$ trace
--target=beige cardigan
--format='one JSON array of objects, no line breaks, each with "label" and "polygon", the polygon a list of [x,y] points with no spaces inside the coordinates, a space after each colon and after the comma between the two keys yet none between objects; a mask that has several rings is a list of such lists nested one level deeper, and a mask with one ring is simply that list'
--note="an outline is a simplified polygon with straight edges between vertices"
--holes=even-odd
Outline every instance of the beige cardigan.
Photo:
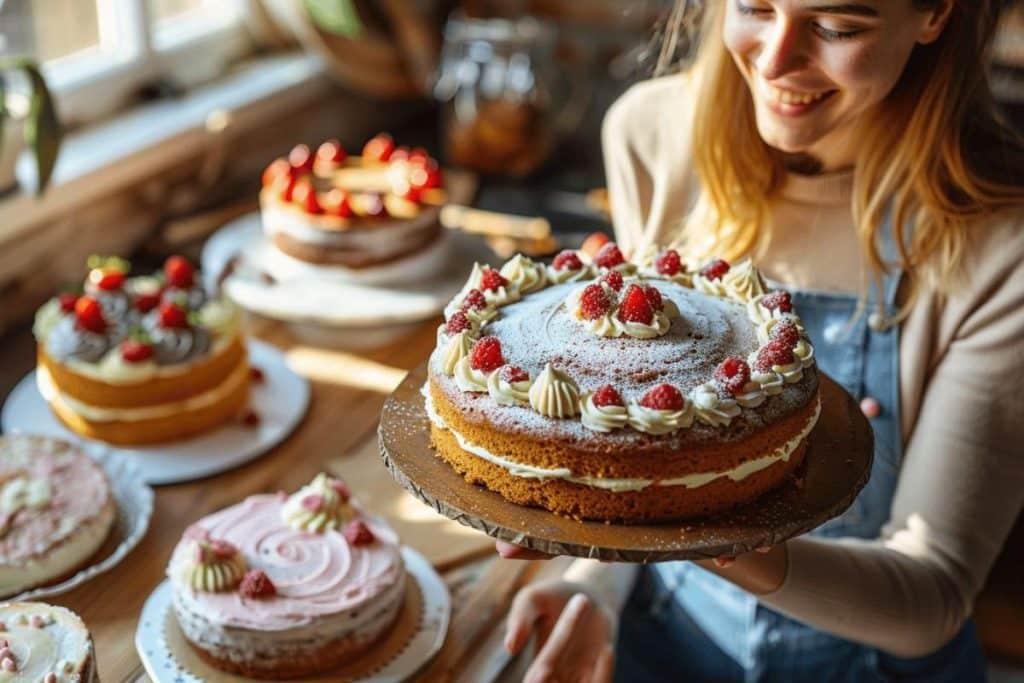
[{"label": "beige cardigan", "polygon": [[[997,220],[975,232],[966,265],[967,280],[946,300],[933,291],[923,291],[902,329],[899,376],[905,453],[890,519],[876,540],[798,538],[788,542],[789,572],[780,589],[759,599],[786,614],[828,632],[908,657],[932,652],[951,638],[971,612],[973,602],[1024,501],[1024,213]],[[613,106],[605,120],[603,143],[617,239],[624,248],[635,252],[647,244],[671,242],[694,197],[695,181],[689,161],[692,99],[685,76],[669,76],[636,85]],[[757,261],[769,277],[793,287],[856,293],[861,273],[850,205],[852,173],[818,176],[791,176],[771,213],[772,239],[758,251]]]}]

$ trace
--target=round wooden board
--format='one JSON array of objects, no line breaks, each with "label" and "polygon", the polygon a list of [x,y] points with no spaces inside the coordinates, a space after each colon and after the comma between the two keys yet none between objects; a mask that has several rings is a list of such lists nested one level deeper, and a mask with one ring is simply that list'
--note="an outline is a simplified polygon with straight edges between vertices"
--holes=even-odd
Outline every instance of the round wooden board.
[{"label": "round wooden board", "polygon": [[556,515],[543,509],[520,506],[483,487],[469,483],[433,452],[421,388],[426,378],[425,362],[411,372],[384,404],[379,431],[379,445],[385,465],[400,485],[443,515],[499,539],[547,553],[625,562],[648,562],[698,559],[749,552],[760,546],[773,545],[816,528],[847,509],[869,478],[873,457],[873,431],[851,396],[831,379],[820,372],[822,410],[817,425],[810,434],[807,455],[797,477],[751,504],[719,516],[664,524],[628,525],[580,521]]}]

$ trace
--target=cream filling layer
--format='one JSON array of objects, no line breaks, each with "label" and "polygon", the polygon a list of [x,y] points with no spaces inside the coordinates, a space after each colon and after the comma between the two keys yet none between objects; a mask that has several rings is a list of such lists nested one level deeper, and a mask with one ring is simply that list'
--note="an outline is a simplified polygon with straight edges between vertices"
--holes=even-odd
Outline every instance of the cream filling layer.
[{"label": "cream filling layer", "polygon": [[0,596],[11,595],[61,576],[65,575],[98,550],[106,538],[114,521],[115,509],[114,505],[106,505],[96,518],[79,527],[74,533],[66,537],[53,548],[46,549],[43,554],[33,556],[23,564],[10,564],[0,559]]},{"label": "cream filling layer", "polygon": [[136,408],[114,408],[95,406],[78,400],[58,390],[54,384],[51,376],[44,366],[37,367],[37,384],[44,399],[51,403],[58,404],[70,411],[88,420],[95,422],[111,422],[115,421],[132,422],[162,418],[202,409],[213,405],[234,391],[248,378],[250,371],[247,363],[243,362],[238,364],[228,377],[213,389],[196,395],[184,400]]},{"label": "cream filling layer", "polygon": [[610,478],[575,475],[569,468],[541,468],[516,462],[508,458],[497,455],[480,446],[470,443],[458,432],[447,426],[434,407],[429,391],[424,390],[426,411],[431,422],[439,428],[451,431],[462,449],[487,461],[506,469],[513,476],[531,479],[561,479],[575,483],[616,492],[640,491],[652,485],[667,486],[684,486],[688,488],[698,488],[722,477],[727,477],[733,481],[740,481],[781,461],[787,461],[814,427],[820,414],[820,398],[816,399],[814,413],[797,435],[768,454],[745,462],[727,470],[689,474],[681,476],[661,479],[633,478]]}]

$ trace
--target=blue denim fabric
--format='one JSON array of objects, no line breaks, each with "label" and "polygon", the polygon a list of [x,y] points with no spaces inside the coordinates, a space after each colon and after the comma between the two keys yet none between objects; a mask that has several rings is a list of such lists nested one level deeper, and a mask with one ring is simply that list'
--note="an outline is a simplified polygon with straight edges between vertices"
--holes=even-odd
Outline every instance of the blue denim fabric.
[{"label": "blue denim fabric", "polygon": [[[818,631],[759,604],[751,594],[689,562],[672,562],[644,568],[621,624],[618,678],[624,681],[668,680],[723,681],[936,681],[984,681],[984,662],[971,622],[952,641],[931,656],[913,659],[896,658],[871,648]],[[898,357],[899,327],[874,330],[866,314],[856,316],[856,297],[822,292],[793,292],[794,304],[814,345],[818,366],[858,399],[871,395],[881,404],[880,414],[871,420],[875,436],[875,457],[870,479],[850,508],[811,533],[815,536],[876,538],[887,519],[898,478],[902,451],[899,411]],[[900,273],[886,275],[880,292],[887,310],[893,311]],[[879,292],[871,291],[867,311],[873,311]]]}]

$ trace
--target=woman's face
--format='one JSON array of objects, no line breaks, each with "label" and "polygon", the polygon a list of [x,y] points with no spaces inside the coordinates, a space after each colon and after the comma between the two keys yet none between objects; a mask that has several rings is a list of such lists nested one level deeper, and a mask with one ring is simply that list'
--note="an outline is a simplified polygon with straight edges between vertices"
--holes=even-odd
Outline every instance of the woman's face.
[{"label": "woman's face", "polygon": [[855,142],[850,134],[859,118],[875,109],[897,82],[915,45],[933,41],[942,31],[952,0],[939,1],[934,9],[919,10],[911,0],[720,0],[728,3],[724,25],[724,42],[751,90],[759,133],[768,145],[788,153],[808,154],[821,160],[827,168],[852,162]]}]

